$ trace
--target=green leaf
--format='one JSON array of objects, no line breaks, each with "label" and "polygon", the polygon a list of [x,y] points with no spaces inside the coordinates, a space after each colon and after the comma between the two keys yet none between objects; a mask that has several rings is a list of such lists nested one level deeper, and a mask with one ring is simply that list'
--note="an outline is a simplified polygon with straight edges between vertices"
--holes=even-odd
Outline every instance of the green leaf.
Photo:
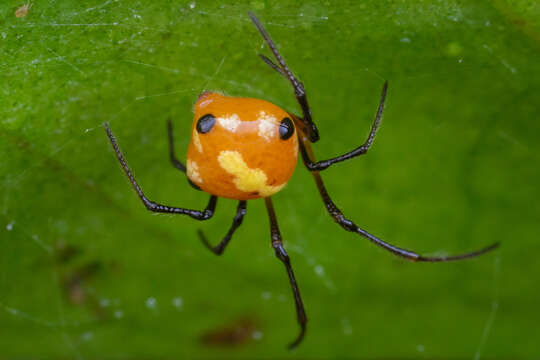
[{"label": "green leaf", "polygon": [[[537,358],[539,249],[540,116],[539,7],[536,1],[258,1],[234,4],[216,1],[134,1],[128,0],[36,1],[26,10],[18,10],[24,3],[7,0],[0,5],[0,353],[7,358],[423,358]],[[292,353],[284,348],[298,332],[291,293],[283,266],[273,254],[263,201],[249,201],[247,217],[222,257],[213,256],[200,242],[196,233],[200,227],[215,244],[229,228],[236,205],[234,201],[220,200],[215,218],[203,224],[184,216],[151,216],[140,203],[119,167],[101,124],[109,122],[143,190],[154,201],[190,208],[203,208],[208,196],[193,190],[168,160],[166,119],[173,119],[177,151],[184,159],[192,120],[191,106],[202,89],[217,90],[230,95],[264,98],[294,112],[300,111],[289,84],[258,59],[257,53],[270,54],[247,15],[249,9],[257,14],[293,70],[304,83],[322,139],[313,146],[319,159],[340,155],[363,142],[373,119],[383,81],[390,81],[383,124],[368,155],[336,165],[323,173],[329,192],[346,216],[392,244],[430,254],[454,254],[473,250],[501,241],[501,249],[471,261],[440,264],[415,264],[398,259],[359,236],[341,230],[327,214],[311,177],[301,164],[287,187],[274,198],[279,223],[303,296],[309,320],[305,342]]]}]

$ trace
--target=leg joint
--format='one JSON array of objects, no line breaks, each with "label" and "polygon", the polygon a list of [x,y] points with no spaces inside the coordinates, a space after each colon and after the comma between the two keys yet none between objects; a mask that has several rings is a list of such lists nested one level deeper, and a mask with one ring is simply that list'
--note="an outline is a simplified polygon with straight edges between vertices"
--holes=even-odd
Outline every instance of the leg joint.
[{"label": "leg joint", "polygon": [[146,208],[150,211],[156,211],[158,209],[158,205],[155,203],[145,198],[143,198],[143,202]]},{"label": "leg joint", "polygon": [[280,259],[283,262],[287,264],[291,263],[288,255],[283,247],[281,242],[273,241],[272,244],[272,246],[274,249],[276,257]]},{"label": "leg joint", "polygon": [[201,220],[207,220],[213,217],[215,211],[207,209],[201,214],[200,219]]},{"label": "leg joint", "polygon": [[326,161],[321,161],[316,163],[310,162],[306,163],[306,167],[307,167],[309,171],[322,171],[328,168],[331,164],[330,162]]},{"label": "leg joint", "polygon": [[357,230],[357,226],[351,221],[346,218],[341,214],[339,214],[339,215],[335,217],[336,222],[343,228],[348,231],[352,232],[356,232]]}]

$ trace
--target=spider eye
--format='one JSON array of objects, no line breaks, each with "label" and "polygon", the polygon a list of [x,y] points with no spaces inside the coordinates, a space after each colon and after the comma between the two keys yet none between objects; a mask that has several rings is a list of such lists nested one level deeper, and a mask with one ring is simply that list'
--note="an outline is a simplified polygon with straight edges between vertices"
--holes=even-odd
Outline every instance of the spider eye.
[{"label": "spider eye", "polygon": [[287,140],[288,139],[293,135],[294,131],[294,126],[292,120],[289,118],[284,118],[281,122],[280,124],[279,131],[280,138],[283,140]]},{"label": "spider eye", "polygon": [[205,114],[207,115],[202,116],[197,122],[196,128],[199,133],[204,134],[209,132],[213,127],[215,125],[216,119],[213,115],[209,114]]}]

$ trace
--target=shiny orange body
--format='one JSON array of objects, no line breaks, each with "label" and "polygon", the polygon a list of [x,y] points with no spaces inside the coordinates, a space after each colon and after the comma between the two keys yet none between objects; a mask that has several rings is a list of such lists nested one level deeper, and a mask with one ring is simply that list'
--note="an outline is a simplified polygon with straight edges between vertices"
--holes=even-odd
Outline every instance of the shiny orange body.
[{"label": "shiny orange body", "polygon": [[[287,139],[280,138],[279,130],[281,121],[285,118],[293,119],[292,115],[272,103],[262,100],[250,98],[231,97],[215,93],[205,92],[198,99],[194,107],[194,121],[192,127],[192,136],[187,155],[187,174],[190,180],[202,190],[213,195],[230,199],[247,200],[271,196],[283,188],[291,176],[297,164],[298,142],[296,131]],[[216,118],[215,125],[206,134],[197,131],[197,121],[208,113]]]}]

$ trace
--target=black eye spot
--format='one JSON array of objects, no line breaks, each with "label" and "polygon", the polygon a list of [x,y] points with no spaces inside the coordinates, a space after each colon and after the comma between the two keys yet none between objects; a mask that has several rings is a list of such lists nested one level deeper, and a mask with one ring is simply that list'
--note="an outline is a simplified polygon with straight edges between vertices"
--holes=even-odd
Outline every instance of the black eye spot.
[{"label": "black eye spot", "polygon": [[284,118],[281,122],[280,124],[279,131],[280,138],[283,140],[287,140],[288,139],[293,135],[294,131],[294,126],[292,120],[289,118]]},{"label": "black eye spot", "polygon": [[196,126],[197,131],[202,134],[208,133],[213,127],[215,125],[216,119],[213,115],[209,114],[207,114],[199,118],[199,119]]}]

